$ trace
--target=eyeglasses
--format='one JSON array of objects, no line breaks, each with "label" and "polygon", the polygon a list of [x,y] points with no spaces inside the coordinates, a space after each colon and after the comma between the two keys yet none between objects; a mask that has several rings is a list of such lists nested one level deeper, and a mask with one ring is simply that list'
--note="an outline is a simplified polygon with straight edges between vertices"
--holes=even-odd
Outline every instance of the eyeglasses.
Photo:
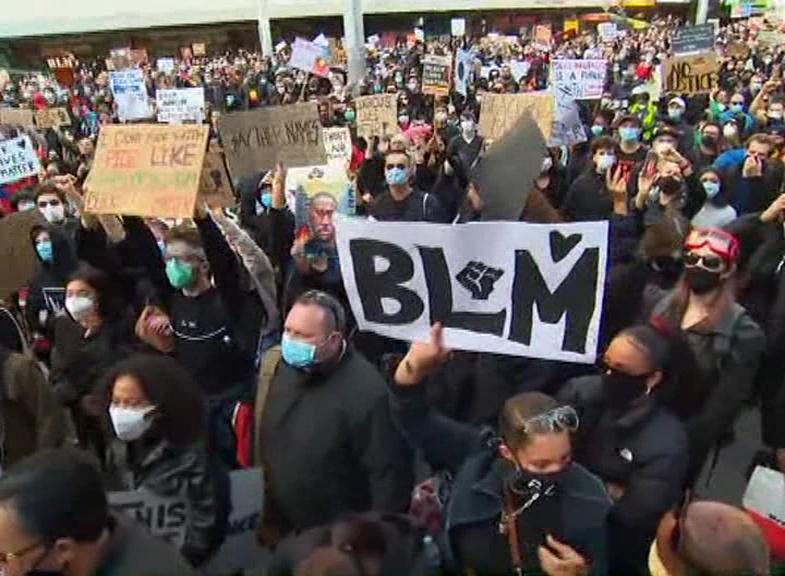
[{"label": "eyeglasses", "polygon": [[573,432],[577,430],[579,425],[579,418],[575,409],[570,406],[561,406],[548,411],[542,414],[531,417],[524,424],[523,431],[527,434],[540,434],[567,431]]},{"label": "eyeglasses", "polygon": [[12,560],[20,558],[42,545],[42,542],[35,542],[18,550],[14,552],[8,552],[4,553],[0,552],[0,565],[4,565],[8,564]]},{"label": "eyeglasses", "polygon": [[687,251],[694,251],[702,248],[707,247],[713,252],[727,261],[734,261],[738,255],[739,249],[739,242],[734,236],[723,230],[714,228],[696,228],[691,231],[686,240],[684,246]]},{"label": "eyeglasses", "polygon": [[684,262],[687,267],[695,267],[700,266],[709,271],[716,272],[722,270],[724,267],[725,262],[720,256],[706,255],[702,255],[691,252],[687,252],[684,257]]},{"label": "eyeglasses", "polygon": [[404,164],[387,164],[385,168],[388,170],[395,169],[404,170],[408,167]]}]

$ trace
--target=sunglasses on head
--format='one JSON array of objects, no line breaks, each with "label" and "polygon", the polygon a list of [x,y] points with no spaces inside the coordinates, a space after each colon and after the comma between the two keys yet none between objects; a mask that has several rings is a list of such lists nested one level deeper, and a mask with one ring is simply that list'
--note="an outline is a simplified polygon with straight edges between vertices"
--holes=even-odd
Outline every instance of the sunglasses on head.
[{"label": "sunglasses on head", "polygon": [[684,246],[686,251],[694,251],[702,248],[707,247],[713,252],[727,261],[734,261],[738,255],[739,249],[739,245],[738,241],[734,236],[723,230],[714,228],[698,228],[692,230],[688,236]]},{"label": "sunglasses on head", "polygon": [[570,406],[561,406],[530,418],[525,422],[523,430],[527,434],[538,434],[560,432],[566,430],[572,432],[576,431],[579,426],[579,418],[575,409]]},{"label": "sunglasses on head", "polygon": [[721,271],[725,265],[725,260],[719,256],[709,255],[701,255],[693,252],[689,252],[684,255],[684,262],[687,267],[695,267],[700,266],[705,269],[712,272]]}]

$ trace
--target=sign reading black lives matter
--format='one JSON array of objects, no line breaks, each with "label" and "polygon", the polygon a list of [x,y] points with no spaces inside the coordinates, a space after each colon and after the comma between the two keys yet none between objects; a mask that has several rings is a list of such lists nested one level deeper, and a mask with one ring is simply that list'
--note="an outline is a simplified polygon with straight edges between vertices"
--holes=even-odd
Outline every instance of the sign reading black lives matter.
[{"label": "sign reading black lives matter", "polygon": [[607,222],[556,224],[534,224],[514,222],[475,223],[459,226],[418,223],[387,223],[342,219],[337,221],[337,242],[344,284],[360,329],[403,340],[427,340],[432,323],[442,322],[446,345],[450,348],[565,361],[590,363],[595,360],[604,288],[607,251]]},{"label": "sign reading black lives matter", "polygon": [[263,170],[273,169],[278,160],[288,167],[295,167],[325,164],[327,159],[323,143],[322,129],[316,102],[261,108],[252,111],[240,112],[222,115],[217,123],[222,139],[225,153],[233,178],[238,179],[256,174]]}]

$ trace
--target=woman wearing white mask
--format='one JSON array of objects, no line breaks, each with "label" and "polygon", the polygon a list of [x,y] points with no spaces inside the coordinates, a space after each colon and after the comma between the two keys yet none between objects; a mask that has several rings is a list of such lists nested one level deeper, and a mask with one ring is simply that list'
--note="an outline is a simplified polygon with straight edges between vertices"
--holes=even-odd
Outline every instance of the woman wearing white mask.
[{"label": "woman wearing white mask", "polygon": [[80,446],[93,450],[102,460],[105,450],[105,435],[103,429],[100,383],[108,368],[129,354],[133,340],[133,325],[126,313],[126,307],[120,288],[105,273],[86,265],[81,265],[67,284],[65,292],[65,308],[68,313],[57,317],[54,328],[54,339],[51,360],[51,378],[55,394],[61,403],[71,409]]},{"label": "woman wearing white mask", "polygon": [[710,169],[703,172],[700,177],[701,183],[706,193],[706,199],[703,205],[696,215],[692,218],[692,225],[695,227],[707,227],[722,228],[737,218],[737,214],[735,209],[729,205],[723,186],[722,178],[719,172]]},{"label": "woman wearing white mask", "polygon": [[186,371],[173,359],[164,356],[140,354],[130,357],[113,368],[107,379],[108,413],[116,441],[111,444],[109,471],[109,490],[146,490],[161,498],[173,498],[183,503],[179,513],[180,522],[172,520],[181,542],[180,551],[195,567],[202,564],[214,553],[226,535],[229,506],[228,477],[218,458],[212,455],[206,441],[205,402],[199,387]]}]

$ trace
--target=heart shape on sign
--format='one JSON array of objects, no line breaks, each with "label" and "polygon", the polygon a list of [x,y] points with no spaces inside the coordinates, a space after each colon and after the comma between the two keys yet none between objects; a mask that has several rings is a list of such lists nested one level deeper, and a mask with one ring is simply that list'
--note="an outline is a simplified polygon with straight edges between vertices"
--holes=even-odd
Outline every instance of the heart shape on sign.
[{"label": "heart shape on sign", "polygon": [[572,250],[582,239],[582,234],[572,234],[565,237],[559,230],[555,230],[550,233],[550,246],[552,259],[556,263],[560,261],[569,254]]}]

